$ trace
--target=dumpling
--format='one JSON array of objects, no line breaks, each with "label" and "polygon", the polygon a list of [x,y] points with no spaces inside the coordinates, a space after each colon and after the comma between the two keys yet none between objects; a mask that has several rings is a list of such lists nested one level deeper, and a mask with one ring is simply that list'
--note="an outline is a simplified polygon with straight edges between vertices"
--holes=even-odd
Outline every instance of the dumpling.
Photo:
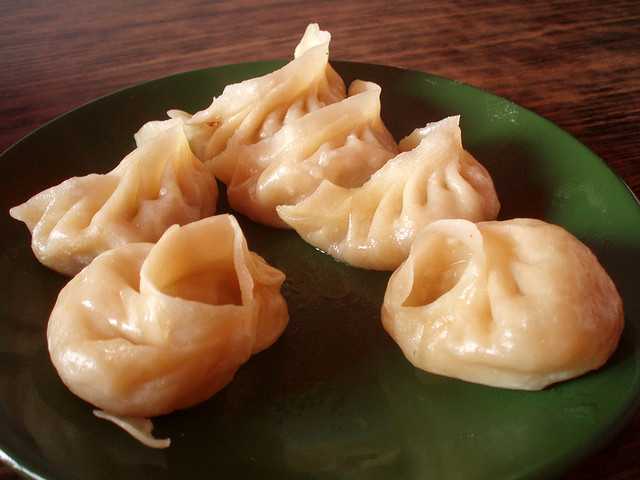
[{"label": "dumpling", "polygon": [[400,142],[402,153],[390,160],[361,187],[346,188],[327,180],[322,182],[315,192],[296,205],[276,207],[282,220],[297,231],[306,242],[353,266],[376,270],[394,270],[406,257],[417,231],[435,220],[446,218],[461,218],[473,221],[491,220],[497,217],[500,206],[490,175],[485,168],[463,149],[458,117],[450,117],[417,130]]},{"label": "dumpling", "polygon": [[324,179],[346,188],[359,187],[398,152],[398,147],[380,118],[380,87],[373,83],[355,80],[350,86],[348,98],[314,111],[289,122],[274,134],[255,144],[239,148],[238,164],[227,189],[229,204],[237,211],[260,223],[283,228],[289,228],[276,213],[276,206],[298,203],[315,190]]},{"label": "dumpling", "polygon": [[[301,117],[307,113],[344,99],[347,93],[344,82],[328,63],[331,34],[320,30],[318,24],[309,24],[295,51],[293,60],[279,70],[263,76],[227,86],[219,97],[215,98],[209,107],[191,116],[184,112],[173,110],[168,113],[173,119],[185,120],[185,128],[193,151],[225,185],[230,182],[239,157],[239,149],[271,136],[288,123]],[[158,131],[171,125],[171,119],[163,122],[152,122],[144,125],[136,135],[136,141],[141,144]]]},{"label": "dumpling", "polygon": [[288,322],[287,306],[280,292],[285,275],[249,250],[237,221],[230,215],[219,215],[182,226],[171,226],[156,244],[146,243],[128,244],[101,254],[66,285],[60,293],[48,323],[47,336],[51,359],[62,380],[73,393],[111,415],[127,417],[150,417],[189,407],[207,399],[229,383],[238,369],[251,355],[268,347],[281,335]]},{"label": "dumpling", "polygon": [[288,228],[275,211],[276,206],[296,203],[315,190],[322,180],[326,179],[348,188],[360,186],[389,159],[398,154],[398,147],[380,118],[380,87],[372,83],[356,81],[351,84],[347,99],[344,82],[328,63],[330,33],[319,30],[318,24],[310,24],[296,49],[294,60],[282,68],[268,75],[227,86],[208,108],[192,116],[179,110],[169,110],[170,120],[147,122],[135,135],[136,143],[141,146],[163,130],[183,123],[193,151],[228,188],[229,203],[234,209],[260,223],[283,228]]},{"label": "dumpling", "polygon": [[218,191],[214,177],[191,152],[181,125],[174,125],[154,136],[152,140],[127,155],[115,169],[106,174],[93,174],[69,179],[36,195],[23,204],[10,210],[10,215],[26,224],[32,234],[32,249],[41,263],[63,274],[74,275],[101,253],[127,243],[157,241],[167,228],[174,224],[185,224],[215,213]]},{"label": "dumpling", "polygon": [[427,226],[414,242],[409,257],[392,276],[388,284],[382,309],[382,322],[385,329],[398,344],[409,361],[418,368],[434,373],[492,386],[536,391],[554,383],[575,377],[602,366],[616,349],[623,327],[623,305],[615,285],[589,249],[561,227],[531,219],[515,219],[510,221],[474,223],[464,220],[442,220]]}]

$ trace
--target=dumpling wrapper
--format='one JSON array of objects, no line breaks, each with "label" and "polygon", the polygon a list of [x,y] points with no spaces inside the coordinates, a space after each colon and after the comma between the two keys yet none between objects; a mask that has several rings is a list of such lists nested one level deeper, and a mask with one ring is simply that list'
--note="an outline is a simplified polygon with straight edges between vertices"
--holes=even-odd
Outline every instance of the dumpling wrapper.
[{"label": "dumpling wrapper", "polygon": [[183,120],[192,150],[224,184],[228,184],[235,170],[242,147],[253,144],[276,133],[285,125],[310,112],[346,98],[346,89],[343,81],[328,63],[331,34],[320,30],[318,24],[309,24],[295,51],[293,60],[282,68],[266,75],[226,86],[220,96],[214,99],[209,107],[193,115],[177,110],[169,110],[170,120],[150,122],[144,125],[135,136],[138,145],[143,144],[160,130],[175,124],[175,120]]},{"label": "dumpling wrapper", "polygon": [[415,240],[408,258],[392,276],[388,285],[382,309],[382,322],[385,329],[398,344],[409,361],[419,369],[476,383],[512,389],[539,390],[551,384],[578,376],[602,366],[616,349],[624,324],[622,301],[613,282],[588,247],[560,227],[533,219],[515,219],[510,221],[474,223],[463,220],[442,220],[427,226]]},{"label": "dumpling wrapper", "polygon": [[276,133],[253,145],[240,148],[238,164],[227,189],[229,204],[237,211],[260,223],[281,228],[290,228],[275,212],[278,205],[296,204],[315,191],[323,181],[329,181],[345,188],[359,187],[364,183],[391,158],[397,154],[398,147],[380,118],[380,100],[381,88],[373,83],[356,80],[350,86],[348,98],[314,111],[287,123]]},{"label": "dumpling wrapper", "polygon": [[184,224],[215,214],[218,191],[214,177],[191,152],[181,125],[174,125],[154,136],[152,140],[127,155],[114,170],[106,174],[93,174],[69,179],[36,195],[24,203],[9,210],[12,217],[25,223],[32,234],[32,250],[41,263],[63,274],[74,275],[101,253],[128,243],[139,242],[155,242],[172,224]]},{"label": "dumpling wrapper", "polygon": [[358,188],[346,188],[327,180],[323,181],[314,193],[295,205],[277,207],[277,212],[284,222],[296,230],[304,240],[336,258],[353,266],[376,270],[395,270],[406,257],[417,232],[431,222],[446,218],[461,218],[473,221],[493,220],[497,217],[500,206],[491,177],[485,168],[463,149],[458,117],[449,117],[441,121],[429,124],[424,129],[418,129],[399,143],[402,153],[390,160],[365,183]]},{"label": "dumpling wrapper", "polygon": [[156,244],[142,243],[129,244],[103,253],[68,283],[60,293],[48,323],[47,336],[51,360],[65,385],[76,395],[109,414],[124,417],[152,417],[188,407],[208,399],[231,381],[236,371],[251,355],[268,347],[281,335],[288,322],[287,305],[280,292],[285,276],[247,248],[246,241],[235,218],[228,215],[219,215],[180,227],[172,226]]},{"label": "dumpling wrapper", "polygon": [[128,417],[115,415],[99,410],[94,410],[93,413],[95,417],[111,422],[128,433],[137,440],[146,446],[152,448],[160,449],[167,448],[172,444],[170,438],[161,439],[155,438],[152,433],[154,427],[151,419],[136,417]]}]

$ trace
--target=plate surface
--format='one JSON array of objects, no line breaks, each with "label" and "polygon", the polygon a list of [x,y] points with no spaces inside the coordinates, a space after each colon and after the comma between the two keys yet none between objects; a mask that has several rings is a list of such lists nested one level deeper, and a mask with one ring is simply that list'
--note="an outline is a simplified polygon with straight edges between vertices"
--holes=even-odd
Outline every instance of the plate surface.
[{"label": "plate surface", "polygon": [[[62,385],[49,361],[45,338],[46,321],[65,278],[41,266],[30,252],[28,230],[5,214],[0,217],[0,285],[0,456],[31,477],[51,479],[227,478],[402,479],[465,479],[548,478],[557,475],[611,438],[631,415],[640,392],[640,297],[634,289],[640,263],[640,207],[630,191],[592,152],[550,122],[506,100],[462,84],[423,73],[373,65],[332,62],[347,83],[356,78],[378,82],[383,88],[383,118],[397,140],[426,122],[461,113],[464,145],[490,170],[503,206],[500,218],[534,217],[561,224],[593,249],[618,286],[625,303],[626,325],[619,350],[602,370],[537,393],[501,390],[432,375],[413,368],[382,329],[378,314],[389,274],[352,269],[313,249],[292,233],[262,227],[239,217],[250,247],[288,275],[284,289],[292,319],[282,338],[273,347],[249,360],[227,388],[202,405],[155,420],[157,435],[172,437],[173,447],[162,451],[145,448],[109,423],[93,418],[90,406],[74,396]],[[0,165],[2,211],[71,176],[108,171],[134,146],[132,134],[147,120],[163,118],[168,107],[199,111],[227,84],[271,71],[283,63],[263,62],[219,67],[176,75],[123,90],[90,103],[45,125],[2,154]]]}]

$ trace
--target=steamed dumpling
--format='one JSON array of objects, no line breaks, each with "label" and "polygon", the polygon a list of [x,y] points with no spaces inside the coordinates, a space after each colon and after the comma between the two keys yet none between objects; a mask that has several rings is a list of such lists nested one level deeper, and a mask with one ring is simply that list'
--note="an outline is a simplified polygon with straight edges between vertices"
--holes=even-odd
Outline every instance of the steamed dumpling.
[{"label": "steamed dumpling", "polygon": [[297,203],[313,192],[324,179],[347,188],[359,187],[388,160],[397,154],[398,147],[380,118],[380,87],[372,83],[356,81],[351,84],[347,99],[343,81],[328,63],[330,33],[319,30],[318,24],[310,24],[296,49],[294,60],[273,73],[226,87],[220,97],[214,99],[210,107],[192,116],[185,112],[170,110],[170,120],[147,122],[135,135],[137,144],[142,145],[164,129],[183,123],[193,151],[228,188],[229,203],[237,211],[260,223],[283,228],[288,228],[276,213],[275,206]]},{"label": "steamed dumpling", "polygon": [[140,145],[159,131],[170,126],[173,119],[185,121],[185,127],[193,151],[225,185],[230,182],[243,146],[251,145],[273,135],[288,123],[297,119],[310,112],[344,99],[346,95],[344,82],[328,63],[331,34],[320,30],[318,24],[309,24],[295,51],[293,60],[279,70],[263,76],[227,86],[219,97],[215,98],[209,107],[191,116],[187,113],[174,110],[170,111],[171,120],[146,123],[136,135],[136,141]]},{"label": "steamed dumpling", "polygon": [[450,117],[416,130],[399,144],[403,153],[390,160],[363,185],[355,188],[346,188],[328,180],[322,182],[315,192],[296,205],[276,207],[281,219],[297,231],[304,240],[340,260],[358,267],[377,270],[393,270],[406,258],[416,233],[424,226],[436,220],[446,218],[460,218],[476,221],[496,219],[500,206],[491,177],[485,168],[463,149],[458,117]]},{"label": "steamed dumpling", "polygon": [[61,273],[74,275],[101,253],[127,243],[157,241],[167,228],[174,224],[185,224],[213,214],[215,210],[218,192],[214,177],[191,152],[182,127],[175,125],[160,132],[151,140],[127,155],[115,169],[106,174],[94,174],[69,179],[36,195],[23,204],[10,210],[10,215],[26,224],[32,234],[32,249],[40,262]]},{"label": "steamed dumpling", "polygon": [[253,145],[240,148],[238,164],[227,189],[229,204],[235,209],[257,222],[277,227],[288,228],[276,213],[276,206],[298,203],[314,191],[325,180],[347,188],[359,187],[370,178],[371,174],[380,168],[399,151],[395,142],[380,118],[380,87],[373,83],[355,80],[350,86],[348,98],[319,109],[289,122],[274,134]]},{"label": "steamed dumpling", "polygon": [[417,367],[430,372],[488,385],[516,389],[539,390],[553,383],[575,377],[602,366],[615,350],[623,328],[623,306],[615,285],[589,249],[564,229],[538,220],[517,219],[506,221],[474,224],[464,220],[443,220],[430,224],[415,240],[408,258],[390,278],[382,309],[383,326],[399,345],[409,361]]},{"label": "steamed dumpling", "polygon": [[229,383],[238,369],[253,354],[270,346],[282,333],[288,322],[287,306],[280,292],[285,275],[249,250],[239,225],[231,215],[219,215],[180,227],[172,226],[156,244],[144,243],[129,244],[102,254],[68,283],[61,292],[49,320],[47,334],[50,357],[62,380],[73,393],[110,414],[128,417],[144,417],[160,415],[204,401]]}]

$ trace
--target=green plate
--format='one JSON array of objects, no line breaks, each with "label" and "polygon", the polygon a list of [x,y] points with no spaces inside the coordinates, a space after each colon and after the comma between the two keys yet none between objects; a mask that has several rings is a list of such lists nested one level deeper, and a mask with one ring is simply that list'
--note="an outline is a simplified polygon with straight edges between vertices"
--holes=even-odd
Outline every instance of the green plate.
[{"label": "green plate", "polygon": [[[383,86],[383,118],[396,138],[443,116],[461,113],[464,145],[491,170],[503,206],[501,218],[535,217],[561,224],[593,248],[616,283],[625,301],[626,325],[618,352],[602,370],[536,393],[495,389],[428,374],[412,367],[381,327],[379,311],[389,274],[352,269],[313,249],[293,234],[256,225],[239,217],[251,247],[288,275],[284,289],[292,319],[282,338],[271,348],[251,359],[228,387],[200,406],[156,419],[156,433],[174,439],[169,450],[146,449],[110,423],[92,417],[91,407],[66,390],[49,362],[44,335],[48,316],[65,279],[37,263],[31,251],[25,226],[1,215],[0,365],[0,456],[30,477],[52,479],[228,478],[319,479],[483,479],[548,478],[558,475],[611,438],[634,412],[640,388],[640,298],[636,288],[640,253],[640,207],[630,191],[592,152],[552,123],[504,99],[452,81],[422,73],[374,65],[338,62],[334,64],[347,82],[358,77],[377,82]],[[227,84],[271,71],[283,63],[264,62],[219,67],[176,75],[120,91],[79,108],[42,127],[2,154],[0,177],[5,179],[1,194],[3,211],[67,177],[110,170],[134,145],[132,134],[147,120],[162,118],[167,107],[198,111]]]}]

